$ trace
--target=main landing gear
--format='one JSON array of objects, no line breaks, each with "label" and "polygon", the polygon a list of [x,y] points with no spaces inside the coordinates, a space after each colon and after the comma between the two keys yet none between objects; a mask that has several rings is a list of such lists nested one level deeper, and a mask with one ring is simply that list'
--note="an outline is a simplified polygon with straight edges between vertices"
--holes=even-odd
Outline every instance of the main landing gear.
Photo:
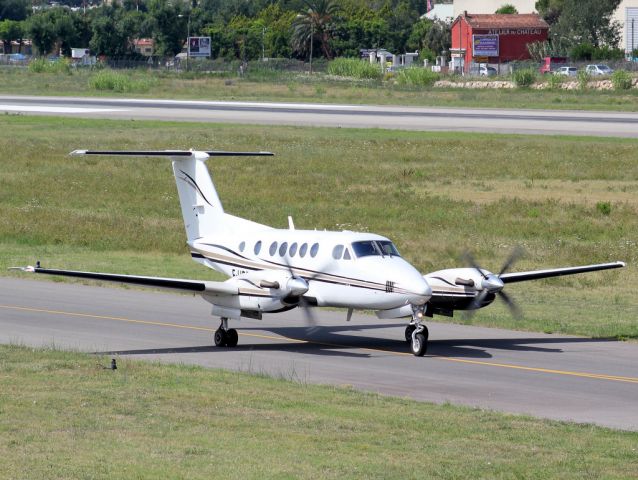
[{"label": "main landing gear", "polygon": [[429,334],[427,327],[421,323],[424,315],[424,306],[414,307],[412,318],[405,330],[405,336],[406,342],[410,343],[412,353],[416,356],[422,356],[426,354]]},{"label": "main landing gear", "polygon": [[237,346],[238,342],[238,335],[237,330],[228,328],[228,319],[223,317],[222,316],[220,327],[215,331],[214,336],[214,342],[217,347],[233,347]]}]

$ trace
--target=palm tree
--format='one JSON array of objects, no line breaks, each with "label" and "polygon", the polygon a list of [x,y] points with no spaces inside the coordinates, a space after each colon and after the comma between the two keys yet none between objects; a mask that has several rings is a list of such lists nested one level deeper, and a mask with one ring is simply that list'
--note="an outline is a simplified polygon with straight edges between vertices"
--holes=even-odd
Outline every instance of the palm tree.
[{"label": "palm tree", "polygon": [[311,65],[312,63],[312,56],[313,44],[318,41],[319,46],[324,56],[328,59],[332,59],[333,56],[330,44],[332,33],[332,20],[339,8],[337,3],[333,0],[304,0],[304,3],[307,8],[305,12],[298,15],[293,24],[293,33],[292,37],[293,49],[299,53],[304,54],[309,51]]}]

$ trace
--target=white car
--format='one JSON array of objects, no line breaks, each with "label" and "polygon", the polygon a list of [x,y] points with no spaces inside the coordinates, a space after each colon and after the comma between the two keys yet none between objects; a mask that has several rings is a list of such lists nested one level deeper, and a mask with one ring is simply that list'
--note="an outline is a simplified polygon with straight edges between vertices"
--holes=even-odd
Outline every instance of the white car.
[{"label": "white car", "polygon": [[577,67],[564,66],[557,69],[553,72],[555,75],[572,76],[576,76],[577,74]]},{"label": "white car", "polygon": [[599,64],[587,65],[585,72],[593,76],[608,75],[613,74],[613,69],[606,65]]}]

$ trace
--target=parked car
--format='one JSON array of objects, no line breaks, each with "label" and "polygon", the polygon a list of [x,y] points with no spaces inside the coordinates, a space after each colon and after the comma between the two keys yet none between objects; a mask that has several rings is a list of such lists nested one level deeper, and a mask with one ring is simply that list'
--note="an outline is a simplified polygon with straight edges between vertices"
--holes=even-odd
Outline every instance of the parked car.
[{"label": "parked car", "polygon": [[27,61],[28,57],[25,55],[21,53],[16,53],[14,54],[10,54],[9,57],[9,63],[14,63],[19,64],[24,63]]},{"label": "parked car", "polygon": [[613,74],[613,69],[606,65],[600,64],[594,64],[592,65],[587,65],[585,72],[593,76],[608,75]]},{"label": "parked car", "polygon": [[485,64],[478,64],[480,65],[471,67],[470,72],[471,75],[482,76],[494,76],[498,74],[496,68],[490,66]]},{"label": "parked car", "polygon": [[577,74],[577,68],[575,67],[569,66],[565,66],[557,69],[553,72],[555,75],[572,76],[576,76]]}]

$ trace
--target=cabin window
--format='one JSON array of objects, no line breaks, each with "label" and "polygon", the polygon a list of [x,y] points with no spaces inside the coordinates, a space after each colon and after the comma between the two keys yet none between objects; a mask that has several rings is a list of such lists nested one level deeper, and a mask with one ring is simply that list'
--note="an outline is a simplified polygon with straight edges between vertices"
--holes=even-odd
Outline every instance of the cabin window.
[{"label": "cabin window", "polygon": [[245,248],[245,241],[243,241],[239,244],[239,248],[240,252],[243,252]]},{"label": "cabin window", "polygon": [[287,242],[283,242],[280,247],[279,250],[279,254],[281,257],[285,256],[288,245]]},{"label": "cabin window", "polygon": [[345,260],[351,260],[351,256],[349,252],[349,249],[346,248],[344,253],[343,258]]},{"label": "cabin window", "polygon": [[304,257],[305,257],[308,247],[307,243],[303,243],[305,244],[302,244],[299,250],[299,256],[303,258]]},{"label": "cabin window", "polygon": [[310,254],[312,258],[316,257],[317,253],[318,253],[319,245],[320,244],[317,243],[313,244],[310,250]]},{"label": "cabin window", "polygon": [[333,249],[332,254],[333,258],[337,260],[341,259],[343,254],[344,246],[342,245],[336,245]]},{"label": "cabin window", "polygon": [[255,245],[254,250],[255,255],[258,255],[261,249],[262,243],[262,241],[257,241]]},{"label": "cabin window", "polygon": [[293,243],[290,247],[289,251],[289,255],[290,257],[294,257],[297,251],[298,246],[297,243]]},{"label": "cabin window", "polygon": [[274,256],[277,250],[277,247],[278,245],[276,241],[272,243],[269,249],[269,252],[271,256]]}]

